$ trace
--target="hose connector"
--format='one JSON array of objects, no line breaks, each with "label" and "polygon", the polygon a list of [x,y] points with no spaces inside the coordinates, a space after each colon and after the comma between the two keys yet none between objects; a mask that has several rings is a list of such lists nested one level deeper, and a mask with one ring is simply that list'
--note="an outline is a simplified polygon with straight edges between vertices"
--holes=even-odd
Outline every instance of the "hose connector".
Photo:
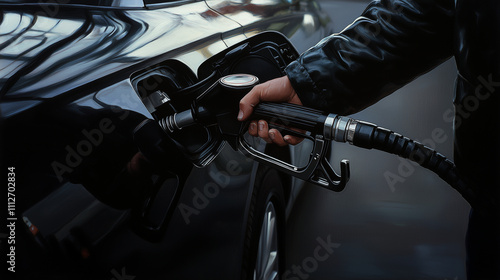
[{"label": "hose connector", "polygon": [[356,128],[358,121],[349,117],[341,116],[334,114],[329,114],[326,119],[324,125],[324,135],[325,139],[329,140],[333,140],[337,142],[347,142],[352,144]]}]

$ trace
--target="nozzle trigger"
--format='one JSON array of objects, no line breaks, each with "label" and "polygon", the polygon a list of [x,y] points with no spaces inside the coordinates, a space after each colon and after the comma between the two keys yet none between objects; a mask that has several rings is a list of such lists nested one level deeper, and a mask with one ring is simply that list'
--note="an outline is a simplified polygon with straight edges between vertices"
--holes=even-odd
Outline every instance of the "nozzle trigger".
[{"label": "nozzle trigger", "polygon": [[317,135],[313,138],[309,136],[308,138],[313,140],[314,144],[310,158],[306,166],[301,167],[290,164],[259,151],[254,148],[245,141],[242,136],[240,136],[239,143],[239,149],[246,155],[264,164],[290,175],[336,192],[343,190],[349,179],[350,173],[348,160],[341,160],[341,174],[339,175],[335,172],[325,157],[330,143],[330,141],[323,139],[321,135]]}]

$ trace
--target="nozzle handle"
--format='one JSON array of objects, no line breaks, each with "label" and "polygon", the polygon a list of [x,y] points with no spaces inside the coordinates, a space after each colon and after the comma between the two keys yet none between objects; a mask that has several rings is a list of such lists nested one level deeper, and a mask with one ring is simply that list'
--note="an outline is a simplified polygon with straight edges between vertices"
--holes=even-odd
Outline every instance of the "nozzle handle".
[{"label": "nozzle handle", "polygon": [[251,117],[252,119],[263,120],[273,123],[289,127],[291,127],[309,131],[314,135],[322,134],[324,129],[324,124],[328,114],[321,111],[298,105],[289,103],[283,103],[263,102],[254,107],[254,111]]}]

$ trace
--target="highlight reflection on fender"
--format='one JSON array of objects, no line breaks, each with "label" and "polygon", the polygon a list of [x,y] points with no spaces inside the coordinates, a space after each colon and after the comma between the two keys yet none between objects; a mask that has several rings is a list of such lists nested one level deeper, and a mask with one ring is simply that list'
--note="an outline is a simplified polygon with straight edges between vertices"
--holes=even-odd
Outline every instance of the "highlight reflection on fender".
[{"label": "highlight reflection on fender", "polygon": [[[6,66],[0,69],[1,81],[4,85],[0,93],[8,98],[17,97],[25,97],[35,95],[39,97],[52,97],[60,93],[105,76],[110,73],[124,70],[132,64],[173,51],[178,54],[177,48],[208,37],[213,41],[221,39],[216,35],[222,27],[239,27],[239,25],[216,14],[209,17],[199,15],[209,8],[203,3],[193,3],[181,7],[153,10],[124,10],[81,12],[75,19],[51,18],[42,14],[21,13],[4,10],[0,29],[9,31],[0,35],[0,39],[7,38],[0,46],[0,57]],[[48,73],[59,82],[55,85],[47,79],[42,79]],[[52,28],[39,28],[37,24],[51,24]],[[18,22],[17,27],[11,23]]]}]

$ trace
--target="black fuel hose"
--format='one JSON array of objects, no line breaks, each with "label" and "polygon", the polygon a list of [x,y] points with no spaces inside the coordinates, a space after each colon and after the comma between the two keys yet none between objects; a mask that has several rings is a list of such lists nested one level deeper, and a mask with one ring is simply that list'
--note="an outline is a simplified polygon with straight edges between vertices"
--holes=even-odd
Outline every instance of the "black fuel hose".
[{"label": "black fuel hose", "polygon": [[486,201],[479,201],[479,200],[470,186],[470,183],[466,183],[460,176],[454,163],[441,154],[430,148],[416,141],[384,128],[377,126],[373,124],[360,121],[356,121],[354,136],[351,141],[354,146],[370,149],[375,149],[397,155],[417,163],[421,166],[432,171],[462,195],[467,202],[475,209],[482,208],[490,209],[493,205],[485,205]]}]

